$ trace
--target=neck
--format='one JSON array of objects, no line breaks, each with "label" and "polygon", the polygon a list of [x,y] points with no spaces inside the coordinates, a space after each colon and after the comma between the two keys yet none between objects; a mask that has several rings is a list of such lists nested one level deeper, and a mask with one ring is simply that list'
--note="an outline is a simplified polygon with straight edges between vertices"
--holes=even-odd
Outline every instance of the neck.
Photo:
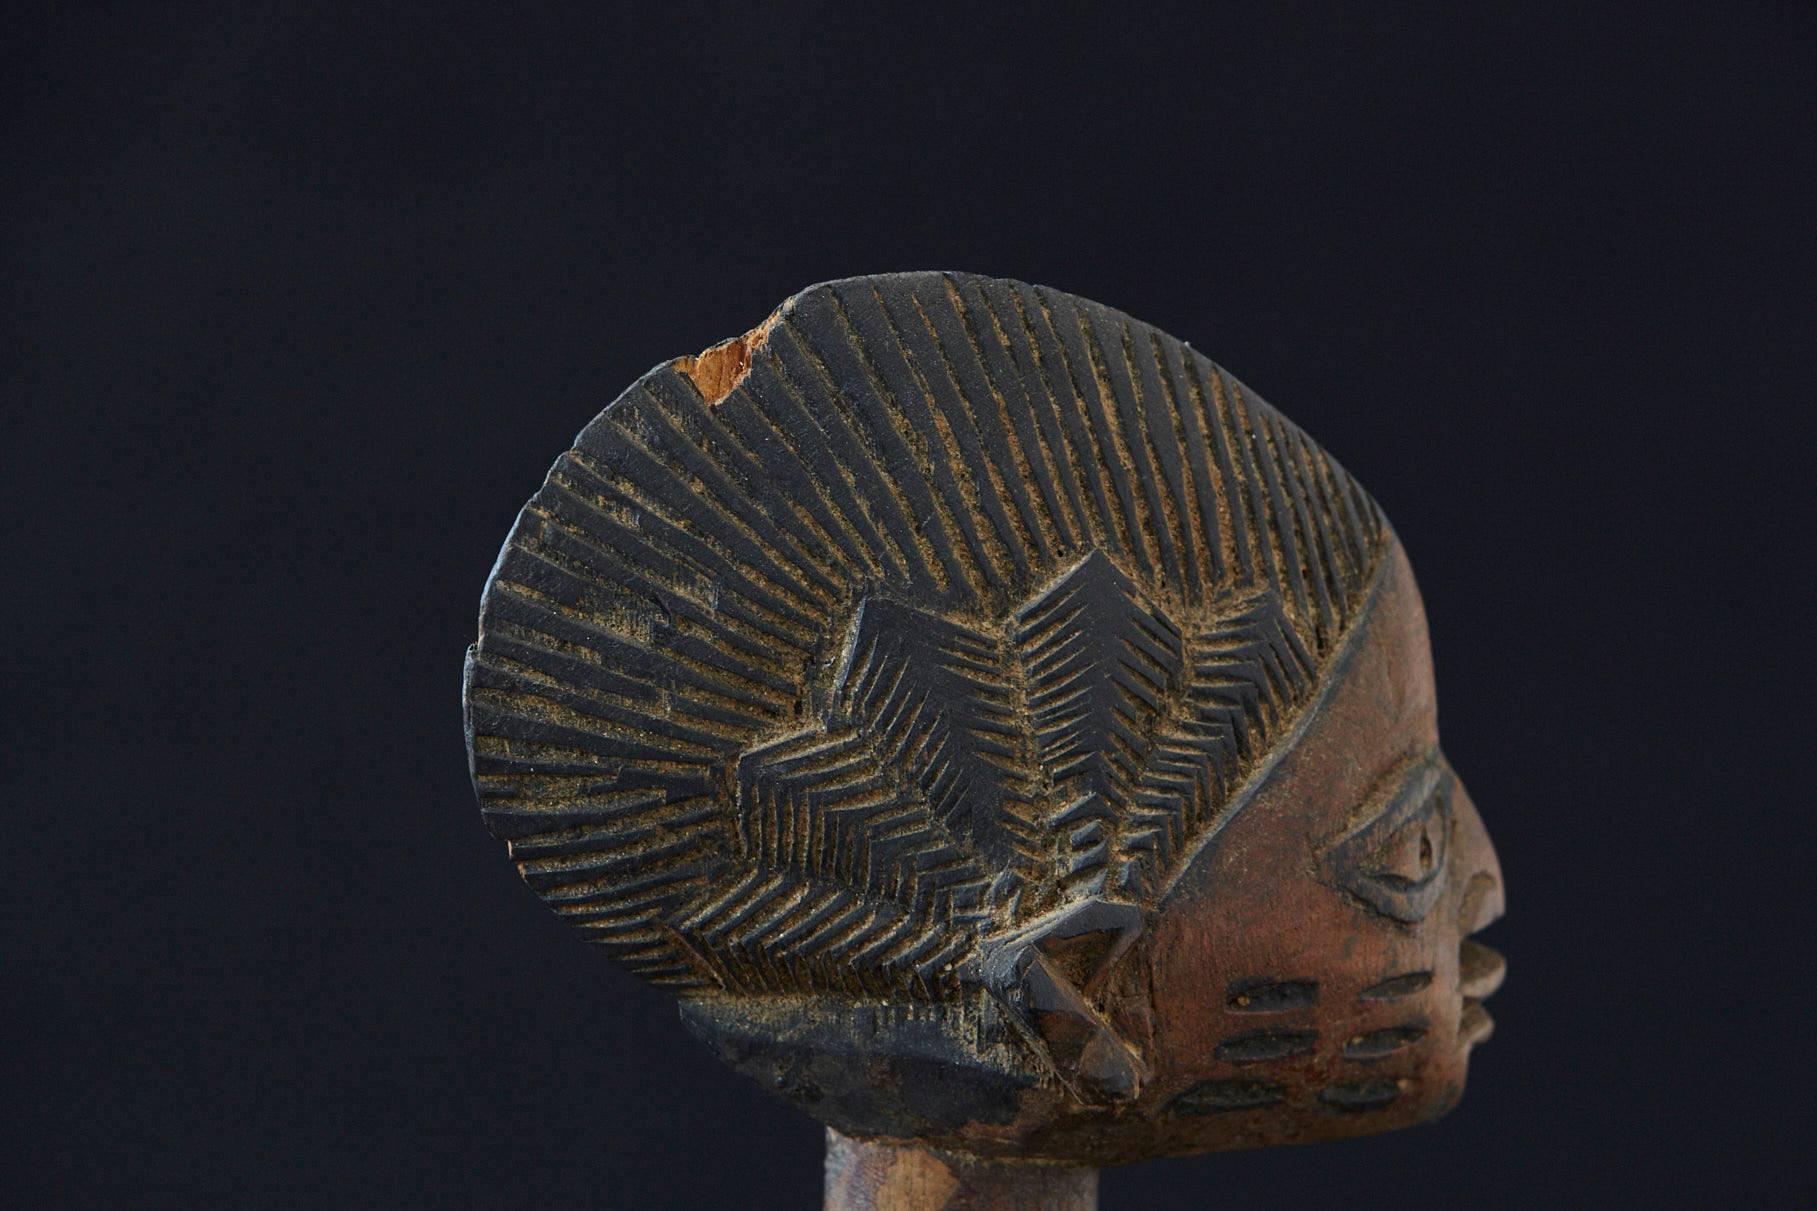
[{"label": "neck", "polygon": [[917,1147],[856,1140],[828,1128],[824,1211],[1097,1211],[1097,1170],[1028,1161],[993,1160]]}]

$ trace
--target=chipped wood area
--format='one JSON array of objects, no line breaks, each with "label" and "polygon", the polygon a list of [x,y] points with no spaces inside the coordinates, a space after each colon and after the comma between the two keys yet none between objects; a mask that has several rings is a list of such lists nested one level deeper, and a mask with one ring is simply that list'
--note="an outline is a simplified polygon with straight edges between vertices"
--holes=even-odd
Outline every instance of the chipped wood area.
[{"label": "chipped wood area", "polygon": [[768,317],[763,323],[742,335],[716,344],[696,355],[684,355],[671,363],[674,369],[690,378],[708,405],[717,405],[749,376],[753,353],[764,343],[779,317],[778,312]]}]

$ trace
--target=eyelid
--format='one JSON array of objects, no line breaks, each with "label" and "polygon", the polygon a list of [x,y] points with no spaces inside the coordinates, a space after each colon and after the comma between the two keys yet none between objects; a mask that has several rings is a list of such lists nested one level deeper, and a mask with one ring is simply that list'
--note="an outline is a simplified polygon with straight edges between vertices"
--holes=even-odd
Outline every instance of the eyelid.
[{"label": "eyelid", "polygon": [[[1416,924],[1425,917],[1444,888],[1443,873],[1449,846],[1449,799],[1456,777],[1436,750],[1408,768],[1390,794],[1326,849],[1324,864],[1327,878],[1383,915],[1406,924]],[[1439,816],[1439,826],[1433,831],[1437,853],[1430,869],[1418,881],[1368,867],[1369,858],[1384,847],[1401,829],[1430,815]]]}]

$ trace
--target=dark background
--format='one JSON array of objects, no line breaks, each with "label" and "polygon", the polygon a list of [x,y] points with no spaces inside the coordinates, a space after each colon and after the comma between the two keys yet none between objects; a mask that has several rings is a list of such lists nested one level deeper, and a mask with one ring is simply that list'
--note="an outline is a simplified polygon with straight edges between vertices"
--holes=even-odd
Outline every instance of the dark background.
[{"label": "dark background", "polygon": [[253,3],[63,7],[9,27],[3,75],[6,591],[7,1030],[12,1068],[10,1206],[814,1207],[819,1190],[818,1128],[725,1071],[680,1029],[672,1003],[578,944],[520,883],[478,820],[461,747],[457,680],[483,580],[514,513],[579,426],[649,365],[744,330],[811,281],[900,268],[959,268],[1037,281],[1113,304],[1195,343],[1301,422],[1381,499],[1414,558],[1433,622],[1447,748],[1492,826],[1511,887],[1511,915],[1489,935],[1512,967],[1463,1107],[1439,1125],[1347,1144],[1156,1163],[1105,1175],[1106,1208],[1810,1205],[1811,817],[1812,10],[1803,4],[1330,8],[1062,11],[827,5],[473,10]]}]

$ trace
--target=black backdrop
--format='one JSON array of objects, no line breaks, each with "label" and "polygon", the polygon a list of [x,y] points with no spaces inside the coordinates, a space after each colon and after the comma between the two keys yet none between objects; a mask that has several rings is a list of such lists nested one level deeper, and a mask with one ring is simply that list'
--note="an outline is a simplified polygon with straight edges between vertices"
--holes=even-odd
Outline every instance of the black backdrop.
[{"label": "black backdrop", "polygon": [[1413,554],[1432,618],[1447,747],[1492,825],[1511,886],[1511,915],[1490,935],[1512,966],[1462,1108],[1437,1126],[1341,1145],[1150,1164],[1105,1175],[1106,1207],[1807,1204],[1812,902],[1809,710],[1813,23],[1804,4],[1434,9],[1107,10],[797,6],[348,7],[63,5],[7,37],[4,111],[6,682],[7,1008],[12,1066],[10,1205],[812,1207],[818,1191],[817,1128],[722,1069],[680,1029],[672,1004],[580,945],[533,899],[478,823],[461,752],[457,678],[483,579],[515,511],[577,428],[648,365],[743,330],[813,280],[929,266],[1017,276],[1108,302],[1194,342],[1300,421],[1379,496]]}]

